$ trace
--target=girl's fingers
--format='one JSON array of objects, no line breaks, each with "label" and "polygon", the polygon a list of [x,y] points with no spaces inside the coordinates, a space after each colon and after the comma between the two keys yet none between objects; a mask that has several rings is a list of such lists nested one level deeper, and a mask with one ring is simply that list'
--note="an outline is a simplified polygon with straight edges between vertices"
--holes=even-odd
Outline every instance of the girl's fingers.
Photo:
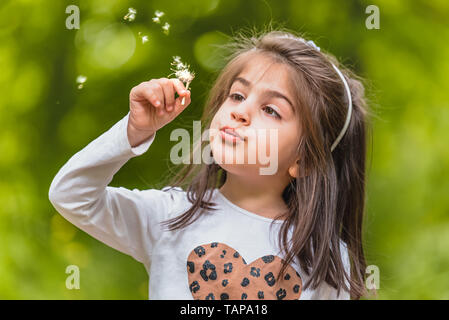
[{"label": "girl's fingers", "polygon": [[[180,80],[175,78],[171,79],[163,78],[155,79],[142,83],[132,91],[133,94],[141,97],[155,107],[155,113],[160,116],[163,116],[165,112],[177,114],[190,104],[190,91],[186,90],[185,86]],[[175,91],[180,96],[175,99]],[[184,98],[184,104],[181,103]]]},{"label": "girl's fingers", "polygon": [[[176,105],[175,110],[176,116],[184,110],[190,103],[191,102],[190,91],[187,90],[187,92],[183,97],[179,97],[176,101]],[[185,98],[184,104],[182,104],[182,98]]]},{"label": "girl's fingers", "polygon": [[[172,79],[175,89],[179,96],[176,100],[177,111],[177,115],[178,114],[186,107],[190,104],[190,91],[186,89],[185,84],[184,86],[183,82],[178,79]],[[181,109],[179,112],[179,108]],[[187,99],[188,96],[188,101]]]},{"label": "girl's fingers", "polygon": [[164,103],[163,96],[163,92],[159,85],[155,82],[151,81],[144,83],[144,96],[151,104],[157,108],[159,108],[163,106],[163,101]]},{"label": "girl's fingers", "polygon": [[176,91],[181,98],[187,94],[187,91],[184,85],[179,79],[175,78],[174,79],[170,79],[172,82]]},{"label": "girl's fingers", "polygon": [[159,83],[155,81],[152,85],[151,90],[152,88],[153,93],[157,98],[159,102],[158,107],[157,105],[158,110],[156,110],[157,114],[159,115],[163,115],[164,113],[164,107],[166,104],[166,99],[164,93],[164,91],[162,87]]},{"label": "girl's fingers", "polygon": [[157,95],[156,94],[153,89],[150,85],[147,84],[143,86],[142,91],[141,93],[144,98],[154,106],[157,108],[158,108],[161,106],[161,102]]},{"label": "girl's fingers", "polygon": [[172,111],[174,107],[175,101],[174,95],[175,93],[174,88],[172,83],[169,79],[165,78],[162,78],[160,82],[162,88],[164,93],[165,103],[165,107],[167,111],[168,112]]}]

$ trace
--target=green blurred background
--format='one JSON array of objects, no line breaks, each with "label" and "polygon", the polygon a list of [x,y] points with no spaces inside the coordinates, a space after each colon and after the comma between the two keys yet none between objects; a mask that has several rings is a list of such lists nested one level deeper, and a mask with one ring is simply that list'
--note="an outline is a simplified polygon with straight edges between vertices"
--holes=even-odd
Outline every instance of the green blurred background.
[{"label": "green blurred background", "polygon": [[[131,88],[143,81],[168,75],[172,56],[177,55],[190,64],[197,75],[191,86],[193,101],[187,112],[159,132],[150,152],[129,161],[116,175],[111,185],[142,189],[161,187],[167,174],[170,148],[175,142],[168,142],[171,129],[178,127],[191,128],[192,120],[199,120],[207,92],[222,63],[219,52],[210,45],[224,43],[229,35],[243,27],[263,27],[271,20],[288,28],[304,32],[322,48],[333,53],[367,80],[367,92],[377,116],[373,121],[373,142],[368,154],[367,211],[365,239],[368,264],[378,265],[380,272],[379,299],[449,299],[449,150],[448,146],[449,110],[449,43],[449,2],[445,0],[431,1],[319,1],[227,0],[81,1],[1,0],[0,6],[0,299],[148,299],[148,277],[143,265],[97,241],[64,220],[54,209],[48,199],[49,186],[60,167],[74,154],[128,113],[128,96]],[[67,30],[65,7],[71,4],[78,5],[81,11],[81,29]],[[367,30],[365,8],[372,3],[380,8],[380,30]],[[67,265],[80,266],[80,290],[68,290],[65,285]],[[138,10],[134,22],[122,20],[130,6]],[[152,22],[155,10],[163,10],[162,24]],[[78,90],[76,80],[78,74],[88,77],[83,88]],[[161,26],[166,20],[171,26],[168,36],[162,32]],[[148,36],[148,43],[142,43],[138,33]]]}]

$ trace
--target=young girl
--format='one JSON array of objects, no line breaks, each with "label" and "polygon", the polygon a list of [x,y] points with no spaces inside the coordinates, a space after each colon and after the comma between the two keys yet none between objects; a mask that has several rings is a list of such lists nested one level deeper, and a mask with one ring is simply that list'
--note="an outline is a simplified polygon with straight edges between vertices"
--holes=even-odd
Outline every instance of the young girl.
[{"label": "young girl", "polygon": [[[133,190],[108,186],[116,172],[131,158],[145,153],[155,139],[156,132],[180,114],[190,103],[190,93],[179,80],[162,78],[142,83],[132,89],[130,95],[130,111],[125,117],[71,158],[60,170],[50,186],[49,197],[56,210],[69,221],[102,242],[133,257],[144,264],[150,276],[149,299],[357,299],[366,293],[364,287],[365,260],[362,243],[362,221],[364,209],[366,133],[367,111],[362,83],[348,70],[343,69],[332,55],[323,53],[314,43],[284,31],[272,31],[248,37],[241,35],[231,47],[234,51],[212,88],[202,118],[202,127],[209,129],[211,164],[187,164],[163,189]],[[276,170],[270,174],[260,174],[264,166],[260,161],[249,163],[248,157],[266,146],[270,156],[276,155]],[[244,163],[222,160],[228,152],[244,158]],[[263,130],[277,133],[275,141],[266,136]]]}]

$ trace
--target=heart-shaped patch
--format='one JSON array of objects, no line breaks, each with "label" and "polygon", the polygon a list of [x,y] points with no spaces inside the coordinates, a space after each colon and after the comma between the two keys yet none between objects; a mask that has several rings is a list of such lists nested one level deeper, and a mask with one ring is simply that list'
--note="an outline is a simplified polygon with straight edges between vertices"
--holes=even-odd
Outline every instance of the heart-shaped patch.
[{"label": "heart-shaped patch", "polygon": [[302,281],[300,275],[289,265],[281,279],[275,279],[282,265],[283,260],[277,256],[267,255],[260,258],[248,265],[244,259],[236,250],[223,243],[216,242],[198,246],[189,254],[187,261],[187,268],[189,288],[195,300],[264,300],[279,300],[284,299],[288,300],[299,299],[302,289]]}]

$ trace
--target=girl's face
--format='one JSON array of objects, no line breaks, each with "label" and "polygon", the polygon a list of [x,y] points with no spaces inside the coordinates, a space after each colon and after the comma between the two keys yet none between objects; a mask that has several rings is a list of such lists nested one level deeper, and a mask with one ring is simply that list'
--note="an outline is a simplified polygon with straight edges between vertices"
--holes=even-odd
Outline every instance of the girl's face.
[{"label": "girl's face", "polygon": [[[299,123],[295,114],[295,107],[288,74],[291,70],[288,66],[275,62],[271,58],[259,54],[254,56],[237,77],[231,86],[228,96],[215,115],[210,125],[210,144],[214,159],[226,171],[237,175],[252,176],[256,174],[269,175],[288,175],[288,169],[296,160],[296,147],[299,140]],[[234,131],[240,138],[224,133],[225,126]]]}]

